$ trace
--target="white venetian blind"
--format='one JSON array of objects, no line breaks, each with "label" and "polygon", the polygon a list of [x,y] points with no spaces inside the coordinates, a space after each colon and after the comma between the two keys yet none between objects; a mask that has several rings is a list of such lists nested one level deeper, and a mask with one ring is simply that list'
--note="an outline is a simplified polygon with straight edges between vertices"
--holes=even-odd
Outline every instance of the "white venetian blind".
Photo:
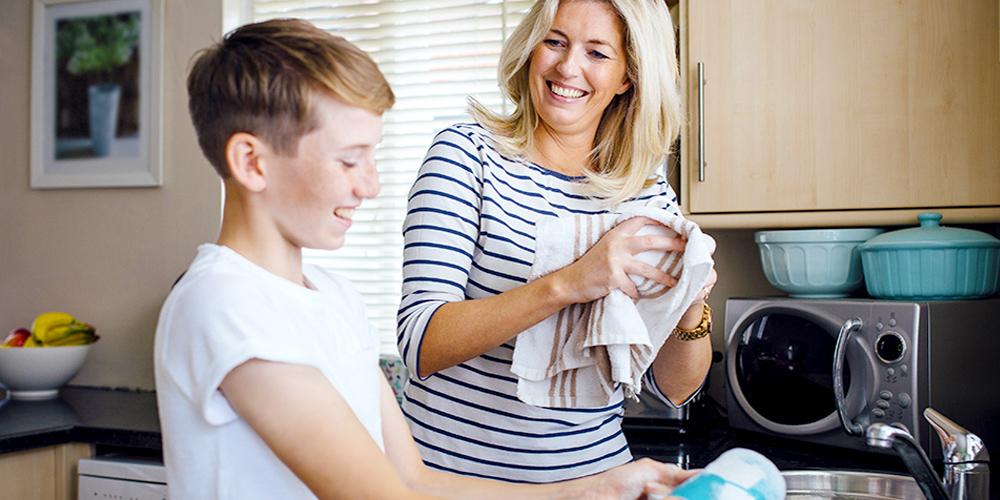
[{"label": "white venetian blind", "polygon": [[379,198],[366,201],[356,215],[344,247],[334,252],[306,250],[305,261],[331,268],[352,280],[364,296],[370,318],[382,334],[384,351],[395,352],[395,317],[400,297],[402,252],[403,241],[401,229],[406,210],[406,196],[434,134],[453,123],[468,120],[466,97],[471,95],[494,110],[504,110],[506,106],[497,86],[496,68],[502,43],[531,6],[533,0],[253,0],[253,21],[289,17],[302,18],[351,41],[370,54],[385,74],[397,98],[395,106],[384,116],[384,136],[376,155],[382,188]]}]

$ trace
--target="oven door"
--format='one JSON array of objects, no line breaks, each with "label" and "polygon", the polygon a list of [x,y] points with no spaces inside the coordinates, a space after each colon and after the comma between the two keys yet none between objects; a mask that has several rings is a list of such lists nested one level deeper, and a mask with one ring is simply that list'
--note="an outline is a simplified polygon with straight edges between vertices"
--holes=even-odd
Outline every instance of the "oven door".
[{"label": "oven door", "polygon": [[[726,366],[730,397],[730,422],[733,426],[791,437],[826,436],[823,442],[834,441],[848,434],[838,413],[834,387],[834,362],[837,339],[846,322],[854,317],[867,318],[867,306],[857,303],[816,302],[805,300],[770,300],[742,301],[734,300],[727,303]],[[876,377],[871,350],[859,334],[848,336],[842,370],[845,417],[849,425],[866,425],[865,403],[875,391]],[[736,318],[730,325],[729,317]]]}]

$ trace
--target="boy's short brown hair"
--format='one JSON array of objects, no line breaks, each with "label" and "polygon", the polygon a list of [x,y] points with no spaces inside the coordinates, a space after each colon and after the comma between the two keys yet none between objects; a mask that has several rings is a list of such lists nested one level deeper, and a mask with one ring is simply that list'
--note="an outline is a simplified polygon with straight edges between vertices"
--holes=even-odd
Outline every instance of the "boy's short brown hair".
[{"label": "boy's short brown hair", "polygon": [[203,154],[224,179],[230,177],[224,150],[233,133],[248,132],[264,140],[280,154],[295,156],[299,139],[319,125],[311,110],[311,97],[314,92],[325,93],[348,104],[381,114],[393,105],[395,98],[384,76],[370,56],[351,43],[299,19],[278,19],[242,26],[228,33],[223,40],[198,52],[188,76],[189,110]]}]

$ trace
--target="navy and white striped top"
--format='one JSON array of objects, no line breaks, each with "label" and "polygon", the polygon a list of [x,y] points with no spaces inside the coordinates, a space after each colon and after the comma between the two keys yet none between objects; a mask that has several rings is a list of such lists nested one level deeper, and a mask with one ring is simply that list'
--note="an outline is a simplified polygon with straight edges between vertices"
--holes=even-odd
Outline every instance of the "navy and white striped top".
[{"label": "navy and white striped top", "polygon": [[[437,134],[409,194],[408,209],[403,231],[405,236],[402,300],[398,314],[398,347],[411,376],[402,407],[425,463],[432,468],[469,475],[518,482],[550,482],[597,473],[632,460],[621,427],[623,407],[620,389],[614,404],[602,408],[556,409],[529,406],[516,398],[517,380],[510,370],[513,347],[512,342],[422,380],[417,378],[417,362],[425,329],[436,310],[445,303],[493,296],[525,284],[534,258],[535,225],[545,218],[576,213],[604,213],[601,201],[584,195],[585,177],[569,177],[526,161],[508,158],[495,150],[486,130],[475,124],[458,124]],[[663,178],[624,204],[657,205],[679,213],[673,191]],[[668,404],[647,372],[644,386]]]}]

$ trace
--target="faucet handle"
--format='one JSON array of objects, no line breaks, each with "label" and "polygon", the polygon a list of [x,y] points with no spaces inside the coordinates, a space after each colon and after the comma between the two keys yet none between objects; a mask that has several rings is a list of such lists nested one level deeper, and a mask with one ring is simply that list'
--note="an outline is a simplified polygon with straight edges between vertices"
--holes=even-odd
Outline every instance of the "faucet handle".
[{"label": "faucet handle", "polygon": [[937,433],[941,443],[945,464],[972,462],[989,462],[989,456],[988,451],[982,439],[932,408],[928,407],[924,410],[923,415],[930,425]]}]

